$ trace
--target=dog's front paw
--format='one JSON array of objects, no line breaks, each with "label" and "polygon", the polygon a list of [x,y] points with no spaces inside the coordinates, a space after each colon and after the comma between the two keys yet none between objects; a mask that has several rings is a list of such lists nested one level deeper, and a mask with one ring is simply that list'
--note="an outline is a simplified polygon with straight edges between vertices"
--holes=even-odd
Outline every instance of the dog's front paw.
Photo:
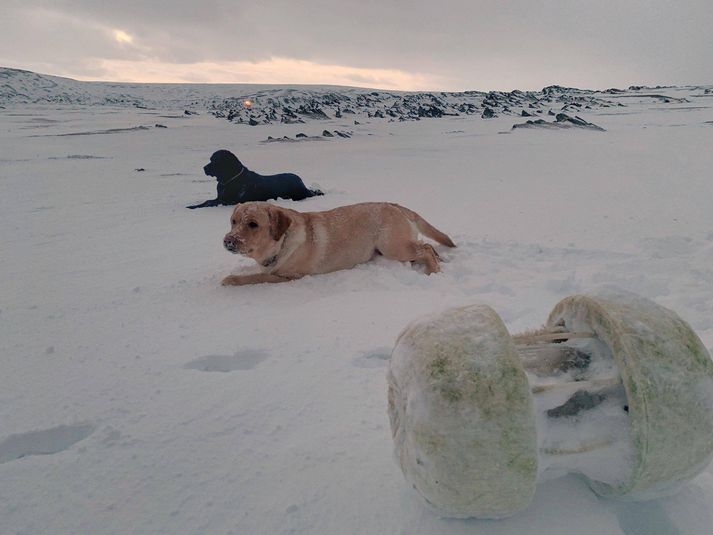
[{"label": "dog's front paw", "polygon": [[242,279],[241,277],[234,275],[229,275],[222,280],[221,284],[224,286],[242,285],[243,284]]}]

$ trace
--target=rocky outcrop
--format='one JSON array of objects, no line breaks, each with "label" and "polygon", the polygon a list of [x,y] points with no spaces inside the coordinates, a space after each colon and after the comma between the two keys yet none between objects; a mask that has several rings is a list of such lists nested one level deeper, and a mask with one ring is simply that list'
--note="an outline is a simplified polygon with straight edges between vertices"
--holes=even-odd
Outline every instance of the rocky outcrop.
[{"label": "rocky outcrop", "polygon": [[544,128],[551,129],[573,128],[577,128],[598,131],[605,131],[605,129],[599,126],[589,122],[577,116],[572,117],[563,113],[556,114],[554,122],[549,122],[543,119],[529,120],[523,123],[513,125],[512,129]]}]

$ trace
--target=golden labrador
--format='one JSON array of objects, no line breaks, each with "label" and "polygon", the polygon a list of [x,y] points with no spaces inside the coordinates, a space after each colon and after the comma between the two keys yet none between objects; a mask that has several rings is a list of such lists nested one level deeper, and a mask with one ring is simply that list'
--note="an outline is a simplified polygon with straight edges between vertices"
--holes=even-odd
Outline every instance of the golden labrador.
[{"label": "golden labrador", "polygon": [[267,282],[274,283],[297,279],[310,274],[325,273],[348,268],[369,260],[377,253],[400,262],[408,261],[423,264],[427,274],[440,271],[438,255],[432,246],[417,239],[419,232],[441,244],[451,247],[456,246],[447,235],[432,226],[416,213],[399,205],[390,203],[364,203],[340,207],[322,212],[301,212],[276,206],[265,202],[251,202],[237,205],[231,216],[231,230],[224,236],[224,246],[230,253],[248,255],[262,266],[262,273],[230,276],[223,279],[222,285],[242,285]]}]

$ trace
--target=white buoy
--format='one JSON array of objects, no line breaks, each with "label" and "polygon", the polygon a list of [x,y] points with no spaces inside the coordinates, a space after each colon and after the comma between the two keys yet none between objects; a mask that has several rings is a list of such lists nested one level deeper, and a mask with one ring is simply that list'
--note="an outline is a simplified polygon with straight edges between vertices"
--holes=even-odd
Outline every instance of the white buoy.
[{"label": "white buoy", "polygon": [[641,501],[671,493],[706,467],[713,456],[713,362],[697,335],[676,313],[628,292],[607,290],[590,295],[568,297],[556,305],[543,329],[511,337],[499,316],[487,305],[466,306],[412,322],[399,336],[391,358],[389,373],[389,413],[397,458],[406,478],[438,514],[450,517],[503,518],[528,506],[538,481],[572,472],[583,475],[597,494]]}]

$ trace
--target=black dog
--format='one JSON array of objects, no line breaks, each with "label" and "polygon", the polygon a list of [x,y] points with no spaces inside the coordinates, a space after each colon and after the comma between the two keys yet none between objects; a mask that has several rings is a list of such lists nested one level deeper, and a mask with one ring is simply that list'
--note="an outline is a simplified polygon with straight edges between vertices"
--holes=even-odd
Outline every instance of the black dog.
[{"label": "black dog", "polygon": [[280,198],[299,200],[318,195],[324,195],[321,191],[307,189],[300,177],[291,173],[264,176],[247,169],[234,154],[227,150],[217,150],[210,158],[210,163],[203,167],[206,175],[217,177],[217,197],[197,205],[193,205],[186,207],[191,209],[219,205],[231,205],[244,202],[257,201],[263,201]]}]

